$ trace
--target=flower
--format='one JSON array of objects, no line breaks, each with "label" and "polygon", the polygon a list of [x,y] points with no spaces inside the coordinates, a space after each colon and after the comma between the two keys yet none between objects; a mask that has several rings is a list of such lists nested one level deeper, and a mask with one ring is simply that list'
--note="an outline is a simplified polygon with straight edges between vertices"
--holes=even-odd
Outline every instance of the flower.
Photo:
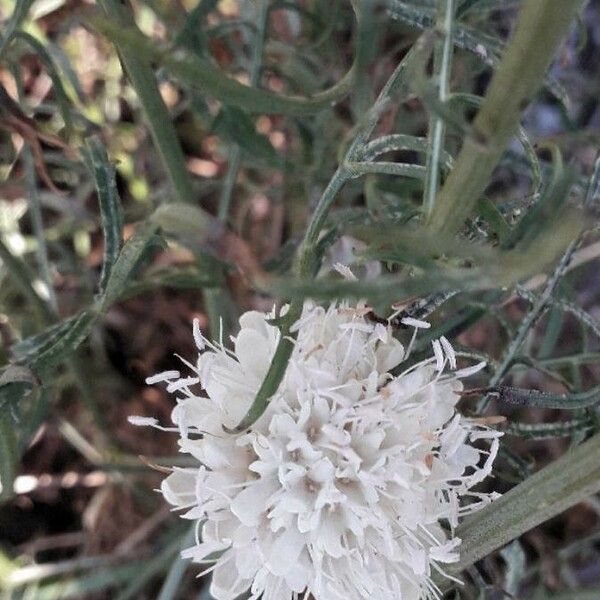
[{"label": "flower", "polygon": [[[414,600],[439,596],[431,575],[459,558],[460,539],[453,534],[459,518],[488,504],[496,495],[470,491],[489,474],[498,449],[499,433],[455,411],[462,378],[484,367],[483,363],[457,371],[455,351],[445,337],[433,342],[433,357],[401,371],[401,365],[410,353],[384,324],[369,319],[370,310],[365,306],[333,305],[326,309],[308,302],[293,329],[298,334],[286,374],[263,416],[245,433],[231,436],[223,429],[236,426],[247,412],[266,373],[279,338],[279,330],[268,322],[276,314],[244,313],[232,352],[220,344],[210,344],[194,323],[194,336],[200,353],[195,365],[185,361],[191,377],[172,370],[149,378],[148,383],[164,382],[177,399],[172,418],[180,435],[180,450],[198,460],[197,468],[175,468],[160,486],[165,499],[198,525],[197,543],[182,554],[212,571],[211,594],[218,600],[231,600],[249,590],[251,600],[292,600],[311,597],[317,600]],[[414,328],[413,336],[428,323],[408,318],[405,326]],[[486,439],[484,450],[473,444]],[[132,422],[152,424],[150,419]]]}]

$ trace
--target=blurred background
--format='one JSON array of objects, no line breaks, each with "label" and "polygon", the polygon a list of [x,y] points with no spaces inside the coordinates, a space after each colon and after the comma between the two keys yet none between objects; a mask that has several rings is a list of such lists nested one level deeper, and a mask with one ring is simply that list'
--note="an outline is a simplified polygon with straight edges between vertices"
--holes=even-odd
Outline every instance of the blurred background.
[{"label": "blurred background", "polygon": [[[157,489],[167,467],[186,462],[177,452],[176,435],[128,425],[128,415],[149,415],[169,424],[173,400],[157,387],[145,386],[145,377],[178,365],[176,354],[195,360],[191,321],[198,318],[205,333],[228,338],[241,311],[271,308],[273,299],[254,290],[244,273],[223,266],[218,257],[156,235],[143,249],[117,298],[89,328],[76,351],[49,361],[41,373],[18,373],[19,401],[7,393],[0,397],[5,426],[17,449],[13,491],[0,506],[0,580],[5,598],[209,599],[205,581],[178,559],[190,526],[170,512]],[[107,197],[120,197],[123,239],[130,239],[143,217],[176,194],[152,137],[136,86],[123,70],[108,23],[121,27],[111,11],[101,27],[94,3],[75,0],[0,1],[2,36],[0,44],[0,352],[5,363],[30,351],[23,340],[47,343],[36,335],[93,305],[106,260],[107,226],[98,188],[103,173]],[[424,21],[394,18],[385,3],[368,3],[359,28],[346,0],[135,0],[129,13],[154,48],[173,54],[179,47],[245,84],[282,94],[308,96],[337,85],[356,58],[356,79],[344,99],[314,115],[253,113],[215,99],[192,80],[174,76],[142,45],[175,129],[197,204],[226,222],[247,244],[266,272],[286,273],[315,201],[335,171],[340,155],[383,84],[420,33]],[[525,113],[523,125],[537,156],[543,181],[557,152],[584,183],[593,171],[600,140],[600,2],[592,0],[586,6],[551,68],[551,89],[543,89]],[[479,591],[463,591],[464,597],[509,598],[582,597],[576,589],[600,590],[600,502],[593,498],[529,533],[470,573]],[[589,389],[598,379],[598,344],[593,331],[576,315],[552,306],[528,335],[524,353],[531,358],[512,369],[512,383],[556,392]],[[405,223],[415,217],[421,182],[399,177],[370,175],[350,182],[340,194],[331,220],[338,240],[329,247],[321,272],[327,274],[332,262],[350,263],[366,279],[389,267],[361,253],[366,244],[340,230],[347,220],[392,211]],[[497,411],[522,424],[569,421],[549,434],[517,427],[507,435],[493,486],[503,492],[598,427],[593,409],[566,416],[562,411],[497,407]],[[475,292],[448,302],[430,318],[461,345],[497,359],[529,309],[527,300],[511,293],[498,300]],[[481,95],[489,82],[491,59],[511,32],[519,0],[459,1],[460,21],[476,36],[470,47],[455,50],[450,88]],[[516,141],[495,173],[487,195],[511,224],[537,200],[522,146]],[[595,321],[600,320],[600,241],[593,231],[577,252],[559,286],[561,299],[574,303]],[[406,95],[383,114],[377,132],[424,136],[429,115],[415,93]],[[454,155],[461,137],[450,130],[447,149]],[[396,151],[391,159],[418,161],[413,151]],[[534,292],[544,281],[543,274],[529,279],[525,287]],[[485,226],[474,220],[470,235],[475,240]],[[433,11],[436,2],[405,3]]]}]

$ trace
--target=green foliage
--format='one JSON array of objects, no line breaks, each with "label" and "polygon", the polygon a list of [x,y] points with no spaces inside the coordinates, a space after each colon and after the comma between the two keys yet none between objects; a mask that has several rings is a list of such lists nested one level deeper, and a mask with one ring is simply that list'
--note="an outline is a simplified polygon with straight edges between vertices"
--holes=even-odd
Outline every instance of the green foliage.
[{"label": "green foliage", "polygon": [[123,239],[123,219],[121,203],[117,189],[116,184],[114,167],[110,164],[106,151],[97,137],[93,137],[87,140],[87,159],[93,173],[99,205],[104,239],[104,256],[99,286],[100,293],[104,292],[113,267],[118,258]]},{"label": "green foliage", "polygon": [[245,153],[263,162],[268,166],[274,167],[280,166],[282,161],[266,136],[257,133],[254,122],[247,113],[235,107],[223,106],[214,120],[212,126],[212,131],[226,141],[237,144]]},{"label": "green foliage", "polygon": [[[250,409],[233,432],[246,430],[262,415],[286,371],[294,342],[292,327],[307,297],[325,301],[348,297],[367,301],[385,318],[398,305],[393,323],[402,338],[401,317],[429,319],[433,326],[414,343],[414,361],[428,352],[432,338],[492,330],[483,352],[465,348],[462,356],[489,360],[481,387],[465,391],[465,410],[481,414],[490,407],[513,408],[500,451],[498,478],[517,485],[495,504],[460,525],[461,561],[449,569],[453,575],[599,489],[598,403],[600,392],[588,370],[599,362],[600,324],[576,302],[585,274],[584,249],[597,243],[600,158],[591,169],[580,158],[594,145],[580,139],[567,92],[548,70],[583,2],[550,0],[541,12],[537,0],[399,1],[373,3],[365,1],[239,2],[233,17],[215,0],[201,0],[186,12],[168,2],[100,0],[100,11],[84,11],[85,35],[67,18],[56,31],[30,16],[32,1],[17,1],[2,29],[0,58],[7,73],[14,73],[20,102],[0,105],[1,126],[25,139],[22,166],[12,145],[1,153],[10,159],[1,174],[17,187],[23,170],[27,203],[0,201],[1,321],[5,363],[0,374],[0,477],[4,499],[11,499],[22,455],[45,417],[56,424],[86,461],[144,498],[148,491],[127,479],[139,464],[120,447],[105,421],[111,399],[95,397],[96,380],[105,378],[124,387],[105,358],[111,326],[125,302],[149,302],[158,295],[168,308],[171,297],[202,298],[189,312],[204,312],[212,334],[227,344],[237,310],[272,299],[290,306],[274,323],[282,333],[271,364]],[[120,599],[140,597],[150,586],[161,600],[176,598],[187,583],[186,563],[176,555],[195,535],[171,524],[147,557],[92,557],[25,567],[13,546],[0,557],[0,571],[12,598],[76,598],[102,591]],[[558,105],[572,130],[548,142],[527,126],[523,111],[542,97]],[[514,438],[536,442],[569,437],[573,449],[533,475],[533,464]],[[500,552],[506,566],[504,589],[515,597],[526,574],[524,547],[515,541]],[[89,35],[103,62],[92,85],[83,78],[76,40]],[[351,253],[358,280],[346,281],[330,269],[340,245],[350,240],[357,248]],[[40,103],[26,67],[32,55],[49,82]],[[65,423],[72,397],[81,409],[81,432]],[[569,410],[568,419],[537,417],[537,409]],[[382,270],[374,279],[359,274],[374,263]],[[482,72],[492,81],[481,97]],[[526,376],[534,369],[538,391]],[[47,175],[64,193],[49,189]]]}]

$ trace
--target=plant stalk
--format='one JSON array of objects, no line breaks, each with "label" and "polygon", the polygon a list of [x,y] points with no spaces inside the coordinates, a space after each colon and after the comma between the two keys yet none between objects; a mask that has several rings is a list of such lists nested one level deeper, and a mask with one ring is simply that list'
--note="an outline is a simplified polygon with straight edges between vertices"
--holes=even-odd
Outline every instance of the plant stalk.
[{"label": "plant stalk", "polygon": [[481,108],[474,121],[471,134],[465,141],[454,168],[437,196],[433,210],[426,225],[434,231],[454,232],[459,230],[465,220],[471,213],[486,187],[493,172],[510,140],[517,131],[521,113],[542,82],[545,73],[556,51],[568,32],[584,0],[525,0],[513,37],[493,78]]},{"label": "plant stalk", "polygon": [[451,565],[447,570],[449,574],[455,576],[471,565],[524,533],[600,491],[600,432],[584,443],[569,451],[560,458],[533,475],[487,507],[466,519],[456,530],[456,535],[462,539],[459,562]]},{"label": "plant stalk", "polygon": [[[352,175],[345,165],[357,159],[375,128],[380,116],[394,92],[404,81],[404,76],[416,53],[410,51],[396,68],[384,86],[372,108],[367,115],[365,121],[359,128],[347,151],[344,159],[332,177],[321,196],[311,218],[295,261],[294,272],[299,279],[305,279],[311,276],[315,265],[315,252],[320,233],[325,223],[329,211],[339,192]],[[264,413],[272,396],[277,390],[283,378],[293,350],[295,335],[289,330],[302,313],[303,301],[296,296],[292,301],[280,327],[280,338],[268,371],[249,410],[242,420],[234,429],[225,429],[231,433],[239,433],[247,429]]]}]

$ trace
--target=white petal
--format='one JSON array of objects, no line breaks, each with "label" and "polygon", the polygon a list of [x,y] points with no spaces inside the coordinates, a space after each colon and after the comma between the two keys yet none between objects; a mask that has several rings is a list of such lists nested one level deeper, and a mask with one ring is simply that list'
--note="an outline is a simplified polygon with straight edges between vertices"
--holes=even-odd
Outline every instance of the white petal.
[{"label": "white petal", "polygon": [[267,479],[265,480],[260,480],[250,485],[237,495],[231,504],[231,511],[245,526],[255,526],[259,525],[262,515],[267,511],[267,501],[271,496],[279,487],[275,479]]},{"label": "white petal", "polygon": [[270,348],[267,347],[267,342],[266,338],[254,329],[242,329],[235,340],[235,353],[242,367],[244,374],[255,376],[260,381],[265,374],[270,364]]},{"label": "white petal", "polygon": [[140,416],[134,415],[130,415],[127,419],[129,423],[135,426],[153,426],[158,424],[158,419],[151,417]]},{"label": "white petal", "polygon": [[468,377],[480,371],[486,367],[487,363],[483,361],[474,365],[457,370],[454,375],[459,378]]},{"label": "white petal", "polygon": [[425,321],[424,321],[410,317],[406,317],[401,320],[402,324],[419,329],[429,329],[431,326],[431,324]]},{"label": "white petal", "polygon": [[251,581],[241,577],[232,559],[231,560],[220,561],[216,568],[214,569],[210,588],[210,593],[215,600],[233,600],[250,587]]},{"label": "white petal", "polygon": [[291,570],[295,568],[297,559],[304,547],[304,537],[296,528],[290,528],[277,537],[271,546],[270,550],[266,556],[266,565],[273,574],[277,576],[284,576]]},{"label": "white petal", "polygon": [[436,362],[436,370],[440,372],[443,371],[445,362],[444,358],[444,354],[439,340],[433,340],[432,345]]},{"label": "white petal", "polygon": [[181,557],[185,559],[191,559],[194,561],[200,561],[211,555],[224,550],[228,548],[228,544],[216,541],[206,541],[186,549],[181,552]]},{"label": "white petal", "polygon": [[181,506],[188,505],[196,499],[196,488],[197,470],[189,470],[177,469],[162,481],[161,486],[161,491],[166,500],[172,505]]},{"label": "white petal", "polygon": [[152,385],[159,382],[169,382],[174,379],[179,379],[180,375],[179,371],[173,370],[165,371],[146,378],[145,383],[148,385]]}]

